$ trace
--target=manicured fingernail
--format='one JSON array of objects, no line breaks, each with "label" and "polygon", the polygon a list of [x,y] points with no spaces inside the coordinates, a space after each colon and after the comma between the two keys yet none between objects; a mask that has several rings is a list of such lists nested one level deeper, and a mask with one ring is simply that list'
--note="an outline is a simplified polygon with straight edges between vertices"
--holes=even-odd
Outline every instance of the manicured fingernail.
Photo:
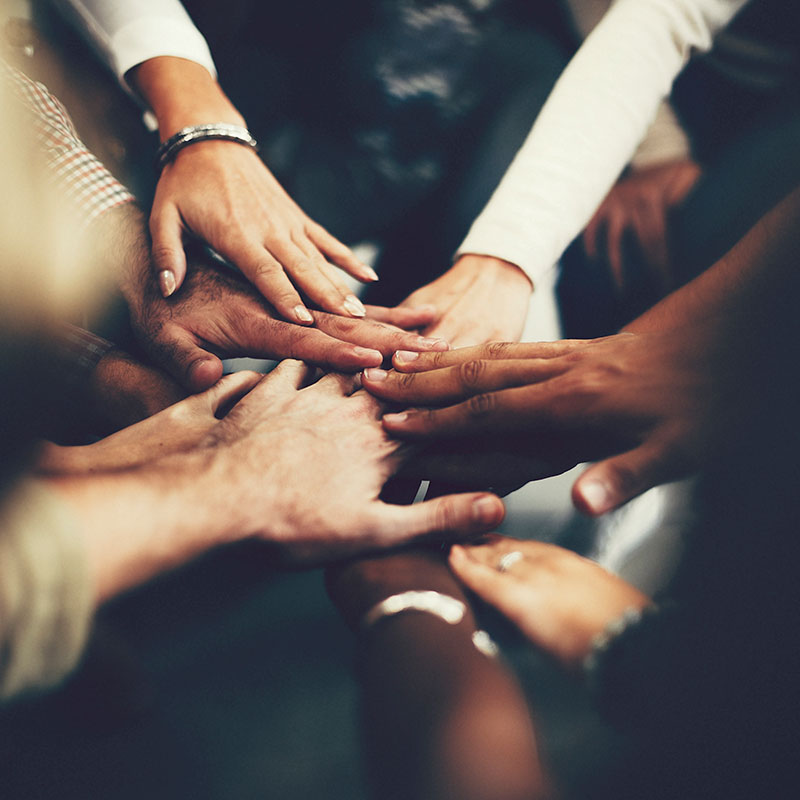
[{"label": "manicured fingernail", "polygon": [[356,345],[353,349],[353,353],[360,358],[367,358],[380,364],[383,359],[382,353],[376,350],[364,348]]},{"label": "manicured fingernail", "polygon": [[487,524],[492,524],[497,520],[498,514],[496,501],[493,498],[484,496],[473,502],[472,509],[472,516],[475,521]]},{"label": "manicured fingernail", "polygon": [[354,295],[348,295],[343,304],[344,308],[353,316],[363,318],[366,314],[366,310],[360,300]]},{"label": "manicured fingernail", "polygon": [[431,338],[419,337],[418,342],[421,346],[432,349],[441,350],[448,350],[450,346],[446,340],[439,338]]},{"label": "manicured fingernail", "polygon": [[400,350],[395,353],[395,359],[403,363],[415,361],[419,358],[419,352]]},{"label": "manicured fingernail", "polygon": [[378,281],[379,277],[377,273],[371,267],[367,265],[362,263],[361,265],[363,272],[367,277],[373,281]]},{"label": "manicured fingernail", "polygon": [[384,415],[383,420],[390,424],[403,424],[408,420],[409,416],[405,411],[400,413],[396,413]]},{"label": "manicured fingernail", "polygon": [[164,270],[159,273],[158,278],[161,292],[164,297],[169,297],[176,291],[176,280],[173,272],[169,270]]},{"label": "manicured fingernail", "polygon": [[385,370],[377,368],[370,368],[364,370],[364,377],[368,380],[376,382],[384,381],[388,376],[388,372]]},{"label": "manicured fingernail", "polygon": [[609,494],[606,485],[598,481],[588,481],[580,485],[580,494],[586,505],[593,513],[602,513],[607,509],[610,503]]},{"label": "manicured fingernail", "polygon": [[308,322],[313,322],[313,317],[306,307],[300,305],[296,305],[293,310],[297,319],[301,322],[310,323]]}]

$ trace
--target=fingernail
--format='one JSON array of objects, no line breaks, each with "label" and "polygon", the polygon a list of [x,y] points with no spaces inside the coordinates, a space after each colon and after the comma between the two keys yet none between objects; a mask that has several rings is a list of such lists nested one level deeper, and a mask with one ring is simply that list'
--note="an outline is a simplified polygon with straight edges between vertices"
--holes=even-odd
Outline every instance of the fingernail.
[{"label": "fingernail", "polygon": [[360,300],[354,295],[348,295],[343,304],[344,308],[353,316],[358,317],[364,317],[366,314],[366,310]]},{"label": "fingernail", "polygon": [[401,424],[407,421],[409,417],[408,413],[404,412],[399,413],[395,413],[384,415],[383,420],[390,424]]},{"label": "fingernail", "polygon": [[378,364],[382,363],[383,357],[381,352],[373,349],[369,349],[358,346],[353,347],[353,353],[360,358],[368,358]]},{"label": "fingernail", "polygon": [[609,494],[606,486],[599,481],[587,481],[580,486],[580,494],[586,505],[593,513],[600,513],[605,511],[609,504]]},{"label": "fingernail", "polygon": [[419,352],[400,350],[395,353],[395,359],[401,362],[411,362],[417,360],[419,357]]},{"label": "fingernail", "polygon": [[169,270],[162,270],[159,274],[158,278],[161,292],[164,297],[169,297],[176,291],[176,280],[173,272]]},{"label": "fingernail", "polygon": [[307,322],[305,323],[313,322],[313,317],[306,307],[300,305],[296,305],[293,310],[297,319],[301,322]]},{"label": "fingernail", "polygon": [[364,377],[368,380],[376,382],[384,381],[388,376],[388,372],[385,370],[377,368],[370,368],[364,370]]},{"label": "fingernail", "polygon": [[419,337],[418,342],[421,346],[432,349],[443,350],[449,349],[450,345],[446,340],[439,338],[433,338]]},{"label": "fingernail", "polygon": [[367,265],[362,263],[361,266],[365,275],[373,281],[378,281],[379,277],[377,273],[371,267]]},{"label": "fingernail", "polygon": [[472,509],[472,513],[473,519],[477,522],[488,524],[492,524],[497,520],[498,514],[496,501],[490,497],[484,496],[473,502]]}]

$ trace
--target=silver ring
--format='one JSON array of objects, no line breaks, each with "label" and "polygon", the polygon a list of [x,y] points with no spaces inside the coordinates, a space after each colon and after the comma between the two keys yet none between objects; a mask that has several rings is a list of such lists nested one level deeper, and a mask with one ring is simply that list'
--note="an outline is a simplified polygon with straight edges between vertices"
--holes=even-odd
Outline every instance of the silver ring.
[{"label": "silver ring", "polygon": [[518,550],[514,550],[503,555],[497,562],[496,568],[498,572],[503,573],[508,572],[511,567],[519,561],[524,558],[524,554]]}]

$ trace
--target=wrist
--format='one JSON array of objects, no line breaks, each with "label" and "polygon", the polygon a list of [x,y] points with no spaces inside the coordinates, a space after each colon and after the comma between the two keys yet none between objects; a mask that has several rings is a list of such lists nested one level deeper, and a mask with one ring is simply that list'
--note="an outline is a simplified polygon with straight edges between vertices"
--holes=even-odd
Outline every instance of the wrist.
[{"label": "wrist", "polygon": [[158,57],[146,61],[131,70],[130,79],[149,104],[158,120],[160,141],[165,141],[184,127],[218,122],[246,127],[246,122],[224,93],[215,78],[201,65],[185,59],[170,57]]},{"label": "wrist", "polygon": [[525,291],[529,294],[533,292],[534,284],[522,268],[511,262],[492,256],[468,253],[459,256],[454,264],[455,268],[494,274],[500,279],[516,285],[520,291]]}]

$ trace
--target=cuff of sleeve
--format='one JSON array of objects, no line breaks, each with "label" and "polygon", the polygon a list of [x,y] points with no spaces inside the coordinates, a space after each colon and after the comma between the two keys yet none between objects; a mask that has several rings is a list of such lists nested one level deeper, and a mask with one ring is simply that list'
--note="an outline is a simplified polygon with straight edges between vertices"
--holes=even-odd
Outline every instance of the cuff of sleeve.
[{"label": "cuff of sleeve", "polygon": [[515,241],[518,237],[504,225],[482,220],[480,230],[471,230],[456,252],[455,258],[470,254],[488,256],[507,261],[519,267],[529,278],[535,290],[542,283],[544,278],[556,268],[557,260],[537,258],[529,247]]},{"label": "cuff of sleeve", "polygon": [[205,39],[192,25],[168,18],[148,18],[133,22],[120,29],[113,37],[110,44],[114,70],[124,87],[138,99],[138,95],[127,82],[125,76],[128,71],[137,65],[152,58],[166,56],[183,58],[203,65],[215,79],[217,74],[213,59]]},{"label": "cuff of sleeve", "polygon": [[0,698],[4,699],[30,690],[47,688],[62,680],[77,664],[88,639],[93,608],[92,590],[85,548],[76,521],[61,501],[42,482],[24,481],[4,500],[0,513],[0,600],[2,627],[0,634]]}]

